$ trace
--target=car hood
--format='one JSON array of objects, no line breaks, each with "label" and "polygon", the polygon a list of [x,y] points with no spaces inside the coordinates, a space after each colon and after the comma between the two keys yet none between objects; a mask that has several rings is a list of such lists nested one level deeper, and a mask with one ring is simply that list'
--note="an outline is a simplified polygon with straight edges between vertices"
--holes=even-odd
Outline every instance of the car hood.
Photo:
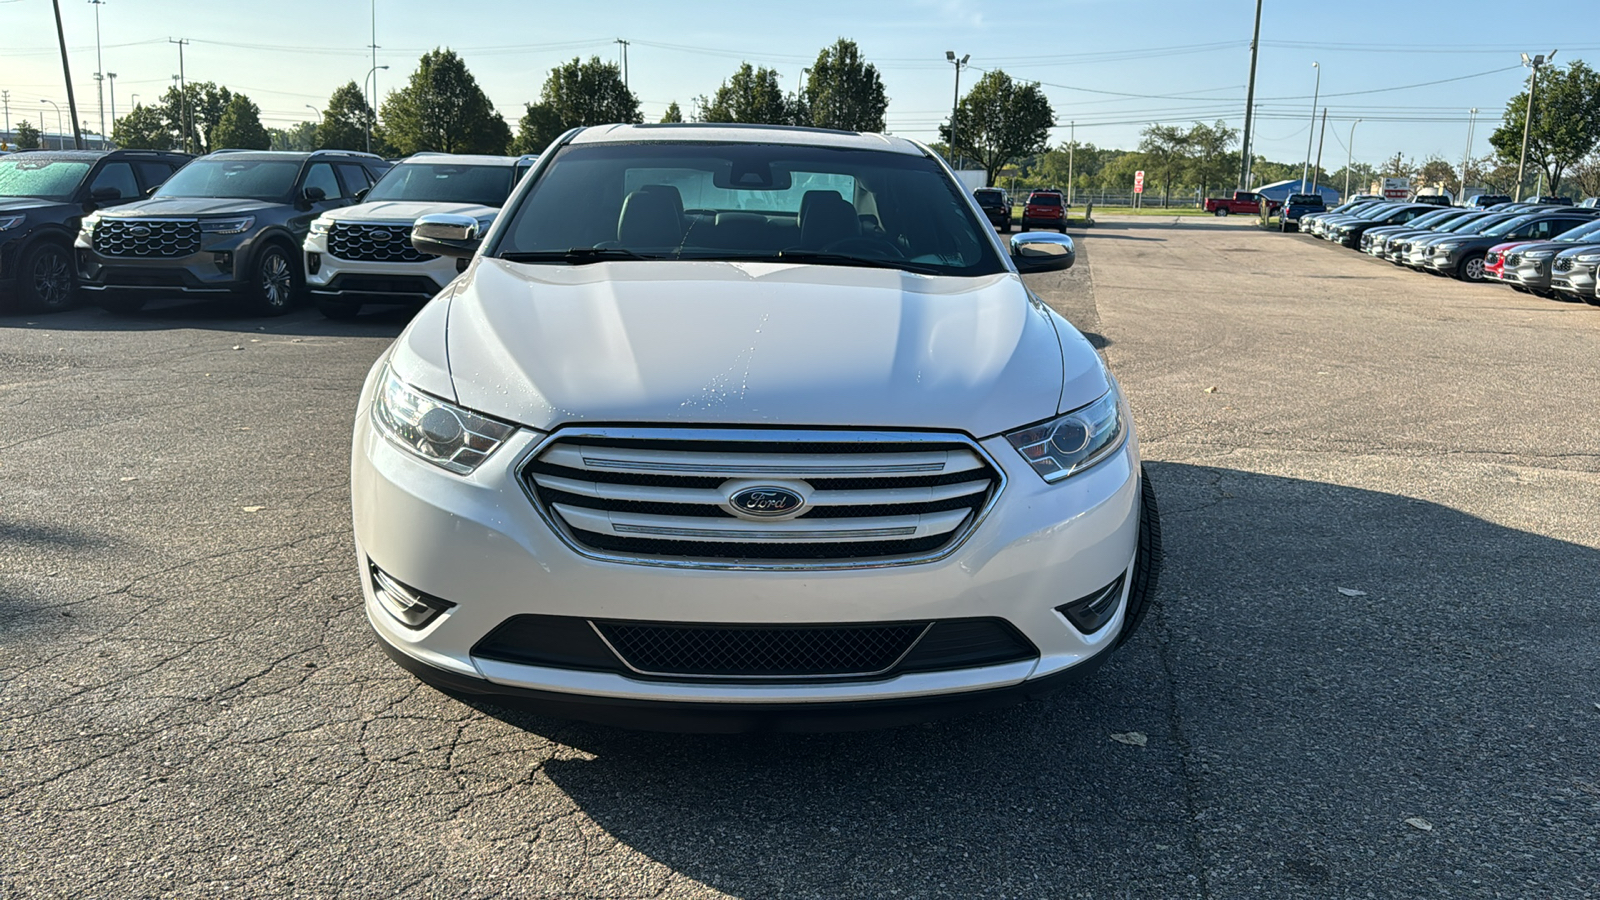
[{"label": "car hood", "polygon": [[255,199],[200,198],[175,198],[155,198],[106,210],[101,213],[102,217],[132,217],[254,214],[288,205]]},{"label": "car hood", "polygon": [[534,266],[486,258],[476,262],[448,300],[448,316],[415,337],[416,350],[396,354],[398,374],[410,378],[404,358],[415,359],[424,377],[444,350],[454,395],[466,407],[543,430],[574,422],[878,427],[959,430],[984,438],[1092,401],[1110,386],[1103,364],[1086,339],[1027,296],[1018,276],[1008,273],[976,278],[932,277],[891,270],[767,263],[620,261],[578,266]]},{"label": "car hood", "polygon": [[1592,253],[1600,248],[1600,239],[1591,240],[1585,239],[1584,241],[1563,245],[1563,249],[1559,250],[1556,256],[1575,256],[1587,253]]},{"label": "car hood", "polygon": [[61,201],[30,197],[0,198],[0,213],[9,213],[24,212],[48,207],[68,205],[65,201]]},{"label": "car hood", "polygon": [[1600,238],[1585,238],[1575,241],[1525,241],[1517,242],[1514,246],[1516,251],[1520,253],[1536,250],[1554,250],[1558,253],[1568,250],[1582,248],[1592,249],[1595,245],[1600,245]]},{"label": "car hood", "polygon": [[335,209],[323,214],[322,218],[339,221],[384,222],[401,222],[410,223],[424,215],[439,214],[451,214],[468,216],[486,221],[492,220],[499,212],[499,208],[469,203],[452,203],[405,201],[376,201]]}]

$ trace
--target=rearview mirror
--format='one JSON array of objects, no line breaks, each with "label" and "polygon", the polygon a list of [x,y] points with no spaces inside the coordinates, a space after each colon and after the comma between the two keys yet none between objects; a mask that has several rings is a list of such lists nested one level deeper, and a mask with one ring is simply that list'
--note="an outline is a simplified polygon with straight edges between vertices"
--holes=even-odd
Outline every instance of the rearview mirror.
[{"label": "rearview mirror", "polygon": [[421,217],[414,223],[411,234],[412,247],[422,253],[445,257],[470,258],[476,254],[481,244],[481,236],[478,221],[472,217],[452,214],[434,214]]},{"label": "rearview mirror", "polygon": [[1070,269],[1075,264],[1075,244],[1068,235],[1043,232],[1025,232],[1013,236],[1010,241],[1011,258],[1018,271],[1025,274]]}]

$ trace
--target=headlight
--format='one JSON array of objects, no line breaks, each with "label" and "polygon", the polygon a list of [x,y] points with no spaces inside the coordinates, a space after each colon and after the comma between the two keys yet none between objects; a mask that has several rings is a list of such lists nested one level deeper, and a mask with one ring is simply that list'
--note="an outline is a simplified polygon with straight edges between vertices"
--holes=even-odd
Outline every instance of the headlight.
[{"label": "headlight", "polygon": [[245,216],[236,218],[220,219],[202,219],[199,223],[199,228],[203,233],[216,234],[237,234],[247,231],[254,223],[254,216]]},{"label": "headlight", "polygon": [[309,230],[310,234],[315,235],[325,235],[329,233],[333,224],[331,220],[324,218],[317,218],[310,223]]},{"label": "headlight", "polygon": [[1600,263],[1600,254],[1583,254],[1575,257],[1575,262],[1582,264],[1591,264]]},{"label": "headlight", "polygon": [[1549,258],[1555,255],[1556,250],[1534,250],[1522,254],[1525,259],[1532,260],[1541,260]]},{"label": "headlight", "polygon": [[1055,482],[1094,465],[1118,447],[1126,433],[1117,391],[1114,387],[1092,403],[1059,417],[1006,435],[1007,439],[1039,474],[1048,482]]},{"label": "headlight", "polygon": [[0,216],[0,233],[20,226],[25,219],[25,215],[15,215],[13,216]]},{"label": "headlight", "polygon": [[514,426],[484,417],[411,388],[387,367],[373,407],[373,418],[379,429],[392,443],[428,462],[459,474],[469,474],[516,431]]},{"label": "headlight", "polygon": [[1441,243],[1434,246],[1434,250],[1447,252],[1459,249],[1462,245],[1461,243],[1451,242]]}]

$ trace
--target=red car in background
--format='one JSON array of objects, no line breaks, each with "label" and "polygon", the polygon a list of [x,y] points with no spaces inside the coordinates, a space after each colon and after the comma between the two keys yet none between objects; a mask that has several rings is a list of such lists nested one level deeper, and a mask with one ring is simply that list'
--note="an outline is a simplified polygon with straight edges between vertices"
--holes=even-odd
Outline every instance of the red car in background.
[{"label": "red car in background", "polygon": [[1036,228],[1056,229],[1064,234],[1066,230],[1066,212],[1067,208],[1063,195],[1058,190],[1038,190],[1030,193],[1025,204],[1022,219],[1022,229],[1026,231]]},{"label": "red car in background", "polygon": [[1484,262],[1483,278],[1488,281],[1503,280],[1506,257],[1515,248],[1524,244],[1537,243],[1533,241],[1514,241],[1495,245],[1487,251]]}]

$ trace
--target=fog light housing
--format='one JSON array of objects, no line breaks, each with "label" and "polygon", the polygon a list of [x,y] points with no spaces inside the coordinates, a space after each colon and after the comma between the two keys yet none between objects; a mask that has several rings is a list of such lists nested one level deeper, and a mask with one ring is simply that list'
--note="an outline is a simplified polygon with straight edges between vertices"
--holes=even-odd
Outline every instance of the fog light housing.
[{"label": "fog light housing", "polygon": [[1093,634],[1102,628],[1113,618],[1122,598],[1122,590],[1126,572],[1108,585],[1088,595],[1056,608],[1076,629],[1085,634]]},{"label": "fog light housing", "polygon": [[225,274],[231,273],[233,269],[233,254],[230,252],[213,252],[213,260],[219,271]]},{"label": "fog light housing", "polygon": [[399,623],[410,629],[421,629],[455,605],[448,601],[423,593],[400,582],[369,561],[369,566],[375,599]]},{"label": "fog light housing", "polygon": [[321,254],[316,252],[312,252],[306,254],[306,269],[309,274],[315,274],[319,273],[321,264]]}]

